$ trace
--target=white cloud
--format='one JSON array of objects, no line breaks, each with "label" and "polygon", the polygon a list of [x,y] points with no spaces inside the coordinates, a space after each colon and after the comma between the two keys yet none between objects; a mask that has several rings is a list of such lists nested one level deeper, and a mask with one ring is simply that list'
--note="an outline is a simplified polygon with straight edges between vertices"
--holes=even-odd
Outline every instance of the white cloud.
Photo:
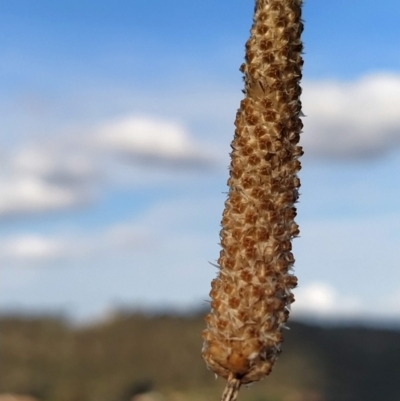
[{"label": "white cloud", "polygon": [[79,146],[69,148],[61,140],[59,143],[50,145],[49,143],[43,144],[41,148],[37,146],[29,147],[25,145],[10,153],[2,161],[2,168],[3,174],[0,180],[0,216],[5,216],[38,213],[73,207],[86,203],[90,199],[94,183],[97,178],[97,174],[89,154],[82,151]]},{"label": "white cloud", "polygon": [[74,206],[78,203],[82,201],[81,194],[71,189],[50,184],[42,180],[35,177],[23,177],[10,177],[7,179],[0,180],[0,215],[15,215],[19,214],[43,212]]},{"label": "white cloud", "polygon": [[[50,266],[60,269],[33,269],[41,271],[42,282],[32,285],[30,292],[35,292],[51,279],[55,287],[53,297],[55,303],[71,299],[69,294],[74,293],[74,300],[81,310],[86,307],[88,298],[84,289],[96,277],[96,297],[102,294],[101,302],[106,305],[117,301],[123,304],[159,307],[163,305],[203,305],[202,300],[207,299],[210,283],[216,274],[215,269],[207,263],[218,256],[218,227],[223,199],[193,196],[182,200],[161,201],[130,220],[124,219],[111,225],[86,231],[76,227],[52,236],[26,233],[17,238],[1,240],[3,254],[8,248],[9,267],[21,266],[25,268],[45,266],[46,261],[52,262]],[[382,220],[349,222],[345,221],[320,221],[303,225],[302,237],[295,242],[306,246],[299,252],[294,252],[300,263],[296,270],[299,276],[300,285],[295,291],[296,301],[293,305],[293,317],[322,320],[337,319],[365,320],[370,318],[391,319],[400,316],[398,292],[398,275],[393,274],[396,270],[398,232],[399,220],[392,217]],[[26,305],[32,305],[31,298],[25,296]],[[15,269],[15,275],[22,275],[21,269]],[[61,257],[61,264],[54,258]],[[64,296],[57,293],[64,290]]]},{"label": "white cloud", "polygon": [[176,181],[177,177],[176,171],[188,172],[198,171],[202,172],[217,165],[217,159],[209,147],[196,141],[181,124],[175,122],[154,117],[125,117],[106,122],[97,126],[93,125],[82,131],[81,136],[76,132],[44,139],[40,145],[38,142],[18,144],[1,159],[3,175],[0,179],[0,216],[16,216],[57,210],[79,206],[94,199],[97,192],[105,189],[104,181],[115,186],[146,184],[154,185],[154,183]]},{"label": "white cloud", "polygon": [[[0,216],[36,213],[75,207],[94,199],[95,191],[105,189],[97,182],[100,178],[115,186],[134,185],[152,185],[177,179],[176,172],[203,171],[208,167],[226,164],[230,140],[224,131],[217,141],[207,130],[207,142],[199,143],[179,121],[180,117],[175,110],[176,119],[159,118],[160,113],[149,116],[131,114],[98,123],[87,123],[86,127],[77,125],[73,129],[63,126],[58,129],[65,134],[50,137],[42,137],[41,142],[31,140],[33,146],[28,146],[27,142],[16,144],[16,148],[3,157],[2,176],[0,184]],[[397,109],[400,102],[400,75],[390,74],[374,74],[351,82],[329,81],[304,82],[303,104],[306,115],[302,144],[307,155],[323,158],[362,158],[381,155],[394,149],[400,145],[400,114]],[[222,106],[221,113],[212,113],[212,122],[219,129],[227,117],[227,110]],[[198,99],[192,106],[199,110],[208,110],[206,97]],[[193,125],[191,114],[186,110],[186,119]],[[219,156],[213,153],[213,149],[219,149]]]},{"label": "white cloud", "polygon": [[[215,268],[207,263],[218,255],[218,231],[221,203],[206,196],[199,199],[198,194],[194,194],[188,199],[168,202],[162,200],[130,220],[123,218],[118,222],[108,226],[92,228],[89,232],[77,226],[49,235],[43,235],[47,240],[51,239],[62,246],[62,258],[49,264],[41,263],[26,259],[20,262],[14,257],[14,263],[4,263],[5,277],[7,281],[0,296],[6,308],[10,308],[15,304],[26,310],[42,310],[47,307],[51,309],[68,310],[73,317],[82,316],[93,318],[101,309],[116,305],[128,305],[133,307],[141,305],[145,308],[162,308],[171,307],[179,309],[189,308],[194,305],[198,308],[204,306],[211,280],[215,275]],[[16,283],[32,270],[36,272],[35,280],[24,285],[24,291],[14,292],[12,283]],[[210,239],[208,226],[210,216],[217,215],[211,218],[214,239]],[[0,238],[0,243],[6,243],[5,239]],[[24,237],[31,236],[25,232]]]},{"label": "white cloud", "polygon": [[62,141],[54,146],[30,147],[26,147],[22,148],[14,155],[10,161],[12,169],[16,174],[24,176],[31,175],[59,184],[75,184],[92,178],[95,174],[93,163],[90,154],[85,153],[78,147],[79,143],[75,144],[73,149],[66,148],[65,144]]},{"label": "white cloud", "polygon": [[[400,114],[397,109],[400,102],[400,74],[377,72],[351,81],[335,80],[306,80],[302,83],[303,89],[302,99],[303,110],[307,117],[303,119],[305,125],[301,141],[307,155],[320,158],[342,159],[346,158],[351,160],[382,156],[400,146]],[[175,93],[171,96],[164,97],[159,93],[145,93],[133,98],[120,93],[115,97],[120,99],[126,97],[126,101],[134,104],[135,108],[145,113],[149,111],[155,115],[170,115],[194,125],[200,121],[202,125],[207,123],[207,135],[213,140],[218,137],[214,146],[225,153],[219,156],[225,157],[229,151],[229,143],[233,137],[235,112],[241,99],[240,87],[223,88],[214,83],[191,90],[188,94],[184,91]],[[159,101],[153,102],[157,96]],[[212,135],[216,130],[218,135]]]},{"label": "white cloud", "polygon": [[349,317],[358,315],[363,312],[360,301],[356,298],[340,294],[329,284],[322,282],[314,282],[299,288],[295,292],[296,302],[292,305],[294,315],[305,315],[316,318]]},{"label": "white cloud", "polygon": [[203,166],[207,166],[213,163],[213,154],[203,146],[193,140],[182,125],[178,123],[155,118],[143,117],[129,116],[104,124],[99,130],[98,140],[104,149],[118,152],[130,157],[133,161],[142,162],[148,162],[154,164],[166,163],[179,166],[184,165]]},{"label": "white cloud", "polygon": [[391,293],[382,294],[381,298],[375,296],[371,296],[371,300],[367,299],[359,294],[347,294],[342,290],[340,291],[329,283],[320,281],[318,282],[311,282],[295,290],[295,302],[292,306],[293,317],[311,321],[328,322],[340,321],[380,324],[399,324],[400,312],[400,299],[398,290]]},{"label": "white cloud", "polygon": [[78,229],[67,228],[62,232],[58,232],[52,235],[46,234],[40,234],[30,231],[22,232],[17,235],[4,235],[0,237],[0,258],[3,262],[3,267],[38,267],[57,260],[66,260],[70,263],[78,263],[84,260],[96,260],[100,258],[109,258],[116,254],[125,254],[132,255],[138,252],[147,253],[153,253],[163,240],[156,234],[156,226],[149,227],[141,222],[135,221],[126,221],[113,224],[87,234]]},{"label": "white cloud", "polygon": [[20,235],[3,240],[0,249],[1,258],[13,262],[42,262],[54,259],[63,256],[65,251],[63,243],[59,240],[43,236],[30,234],[31,235]]},{"label": "white cloud", "polygon": [[295,269],[299,279],[299,287],[294,291],[296,300],[292,307],[295,314],[309,318],[335,318],[374,319],[379,320],[400,318],[399,288],[400,276],[398,266],[399,252],[399,236],[400,214],[385,214],[371,216],[346,216],[300,221],[301,235],[294,243],[294,252],[296,259]]},{"label": "white cloud", "polygon": [[303,92],[302,99],[304,112],[307,116],[304,120],[305,127],[302,136],[302,145],[308,154],[319,157],[338,158],[360,158],[380,156],[400,146],[400,115],[399,111],[400,99],[400,75],[390,74],[373,74],[351,82],[329,81],[306,81],[303,85]]}]

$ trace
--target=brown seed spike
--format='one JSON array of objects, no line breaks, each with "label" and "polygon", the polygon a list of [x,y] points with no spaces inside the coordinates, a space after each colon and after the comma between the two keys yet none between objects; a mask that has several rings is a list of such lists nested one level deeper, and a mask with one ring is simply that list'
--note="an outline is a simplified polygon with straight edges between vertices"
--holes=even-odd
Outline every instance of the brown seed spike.
[{"label": "brown seed spike", "polygon": [[290,304],[295,301],[291,291],[297,284],[297,278],[290,273],[294,262],[291,240],[299,234],[298,226],[294,221],[296,214],[294,204],[297,199],[300,182],[296,173],[302,168],[298,159],[302,154],[302,148],[297,145],[303,125],[299,117],[301,108],[299,83],[303,61],[301,55],[303,49],[300,37],[303,27],[301,16],[302,0],[255,0],[255,10],[250,38],[246,43],[246,58],[240,69],[244,73],[245,91],[235,122],[236,129],[232,144],[229,189],[222,220],[221,241],[222,249],[217,263],[220,267],[217,278],[212,282],[211,301],[211,313],[206,317],[207,328],[203,333],[204,344],[202,355],[210,369],[228,381],[221,401],[235,401],[241,384],[259,381],[269,374],[281,350],[282,328],[288,317]]}]

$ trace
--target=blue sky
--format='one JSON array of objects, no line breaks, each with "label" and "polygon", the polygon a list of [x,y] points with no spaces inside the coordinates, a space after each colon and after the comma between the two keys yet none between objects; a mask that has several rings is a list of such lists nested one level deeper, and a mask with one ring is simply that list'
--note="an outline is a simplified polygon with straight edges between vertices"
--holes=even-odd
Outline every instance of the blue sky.
[{"label": "blue sky", "polygon": [[[203,307],[215,269],[207,263],[218,258],[218,234],[226,188],[229,146],[233,133],[233,120],[242,95],[242,78],[238,68],[242,62],[253,10],[253,1],[121,1],[12,1],[0,4],[2,60],[0,64],[0,138],[1,166],[0,215],[1,301],[3,311],[61,311],[80,319],[100,318],[119,306],[185,309]],[[396,1],[347,1],[325,2],[310,0],[304,4],[305,40],[303,94],[304,118],[302,184],[298,218],[302,236],[295,241],[296,272],[300,281],[293,310],[297,316],[384,319],[400,322],[400,274],[397,266],[400,254],[400,177],[400,26],[400,3]]]}]

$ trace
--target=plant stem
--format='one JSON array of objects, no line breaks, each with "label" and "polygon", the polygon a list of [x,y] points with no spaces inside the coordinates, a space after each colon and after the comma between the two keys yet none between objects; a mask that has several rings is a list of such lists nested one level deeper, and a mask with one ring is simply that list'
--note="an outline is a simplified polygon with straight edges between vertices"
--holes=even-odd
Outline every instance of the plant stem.
[{"label": "plant stem", "polygon": [[241,384],[241,383],[240,379],[235,378],[233,374],[232,373],[228,379],[228,380],[221,398],[221,401],[235,401],[237,398]]}]

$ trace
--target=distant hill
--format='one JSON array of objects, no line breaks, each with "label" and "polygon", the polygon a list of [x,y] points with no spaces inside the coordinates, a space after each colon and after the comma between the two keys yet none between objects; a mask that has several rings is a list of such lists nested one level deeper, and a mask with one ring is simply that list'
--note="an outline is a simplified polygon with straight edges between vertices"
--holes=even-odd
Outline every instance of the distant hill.
[{"label": "distant hill", "polygon": [[[202,342],[201,332],[204,328],[203,318],[199,315],[187,317],[166,315],[148,316],[138,313],[122,313],[107,322],[82,328],[73,328],[60,318],[45,317],[39,318],[3,317],[0,321],[1,336],[0,349],[0,393],[10,393],[30,395],[44,401],[128,401],[135,395],[149,391],[158,391],[168,400],[219,400],[224,380],[215,380],[213,374],[207,370],[200,356]],[[370,329],[358,327],[324,328],[291,322],[291,330],[286,332],[282,355],[268,379],[240,392],[239,401],[400,401],[400,332],[380,329]]]}]

